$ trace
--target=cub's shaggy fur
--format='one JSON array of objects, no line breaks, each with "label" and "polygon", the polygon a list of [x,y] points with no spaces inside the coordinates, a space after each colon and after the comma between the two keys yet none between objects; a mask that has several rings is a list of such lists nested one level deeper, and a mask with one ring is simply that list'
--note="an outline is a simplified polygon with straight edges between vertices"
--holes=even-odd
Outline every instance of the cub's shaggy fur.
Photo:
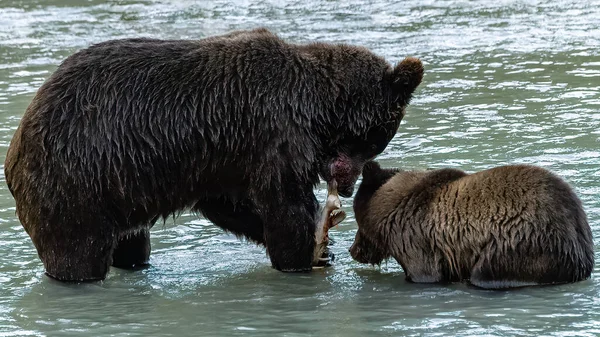
[{"label": "cub's shaggy fur", "polygon": [[5,165],[6,182],[16,201],[18,217],[32,240],[49,275],[62,281],[103,280],[110,266],[128,267],[147,263],[150,252],[149,228],[159,219],[188,208],[198,212],[222,228],[265,246],[274,267],[283,271],[311,271],[319,206],[312,190],[322,176],[327,182],[337,181],[340,195],[349,196],[365,162],[381,153],[396,132],[410,98],[424,75],[421,61],[409,57],[394,67],[363,47],[317,43],[302,45],[287,43],[264,28],[196,40],[124,39],[97,44],[69,56],[40,88],[25,113],[8,149]]},{"label": "cub's shaggy fur", "polygon": [[420,172],[383,169],[373,161],[364,166],[363,179],[353,204],[359,228],[350,251],[354,259],[362,263],[378,264],[392,256],[404,269],[407,280],[414,282],[451,282],[467,280],[474,285],[484,288],[502,288],[574,282],[589,278],[594,266],[594,258],[592,234],[579,198],[565,181],[543,168],[525,165],[503,166],[472,174],[455,169],[444,169]]}]

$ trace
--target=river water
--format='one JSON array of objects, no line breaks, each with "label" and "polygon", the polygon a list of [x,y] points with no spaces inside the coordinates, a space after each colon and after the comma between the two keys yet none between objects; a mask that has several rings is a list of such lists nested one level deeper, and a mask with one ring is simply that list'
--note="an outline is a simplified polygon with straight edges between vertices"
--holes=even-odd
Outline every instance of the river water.
[{"label": "river water", "polygon": [[[582,199],[593,230],[597,250],[600,237],[600,1],[441,1],[425,0],[411,3],[396,1],[196,1],[0,0],[0,160],[3,164],[6,149],[24,111],[39,86],[66,56],[93,43],[115,38],[143,36],[194,39],[238,29],[264,26],[295,42],[326,41],[364,45],[394,63],[406,56],[421,57],[427,71],[396,137],[380,157],[385,166],[399,166],[407,169],[453,167],[473,171],[510,163],[530,163],[550,168],[572,184]],[[600,277],[571,285],[504,291],[486,291],[463,285],[418,285],[406,283],[401,268],[392,260],[377,268],[354,263],[347,252],[357,227],[350,207],[352,199],[342,199],[349,217],[331,233],[337,258],[334,267],[304,275],[283,274],[272,270],[263,249],[242,241],[190,213],[156,225],[153,230],[151,268],[133,272],[113,268],[105,282],[68,286],[48,279],[29,239],[16,218],[14,203],[1,175],[0,192],[0,336],[222,336],[233,335],[280,336],[600,336]],[[324,185],[316,190],[321,201],[325,199]]]}]

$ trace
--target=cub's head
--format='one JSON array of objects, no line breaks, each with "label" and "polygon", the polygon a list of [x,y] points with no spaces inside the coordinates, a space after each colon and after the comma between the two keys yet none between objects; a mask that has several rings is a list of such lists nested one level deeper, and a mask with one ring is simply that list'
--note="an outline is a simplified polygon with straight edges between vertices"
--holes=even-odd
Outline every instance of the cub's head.
[{"label": "cub's head", "polygon": [[358,227],[354,242],[349,251],[352,257],[360,263],[379,264],[390,255],[386,237],[387,233],[383,232],[382,223],[377,222],[378,214],[384,210],[378,210],[378,205],[374,205],[370,203],[375,192],[391,178],[401,171],[397,169],[382,169],[378,163],[371,161],[365,164],[362,173],[363,179],[355,197],[353,205]]},{"label": "cub's head", "polygon": [[348,51],[341,58],[338,73],[334,78],[339,90],[335,104],[335,119],[332,123],[330,142],[326,147],[326,157],[320,169],[321,176],[328,182],[337,181],[339,194],[346,197],[352,196],[354,186],[366,162],[375,158],[378,154],[382,153],[397,131],[413,93],[421,82],[423,75],[423,65],[418,58],[406,58],[393,68],[382,59],[363,49],[349,47]]}]

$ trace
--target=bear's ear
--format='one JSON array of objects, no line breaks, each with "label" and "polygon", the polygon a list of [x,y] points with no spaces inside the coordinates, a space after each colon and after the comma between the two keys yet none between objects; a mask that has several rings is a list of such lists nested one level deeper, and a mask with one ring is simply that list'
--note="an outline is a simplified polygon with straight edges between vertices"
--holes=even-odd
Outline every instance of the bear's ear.
[{"label": "bear's ear", "polygon": [[397,168],[389,168],[383,169],[378,162],[374,161],[368,161],[364,166],[362,172],[363,182],[376,188],[380,187],[384,184],[395,175],[403,171]]},{"label": "bear's ear", "polygon": [[362,173],[363,179],[363,181],[368,181],[372,180],[380,174],[382,170],[380,164],[374,161],[368,161],[363,167]]},{"label": "bear's ear", "polygon": [[422,62],[417,58],[411,57],[407,57],[387,73],[387,79],[390,86],[391,86],[392,100],[403,106],[409,103],[412,96],[412,94],[421,82],[423,77],[424,69]]}]

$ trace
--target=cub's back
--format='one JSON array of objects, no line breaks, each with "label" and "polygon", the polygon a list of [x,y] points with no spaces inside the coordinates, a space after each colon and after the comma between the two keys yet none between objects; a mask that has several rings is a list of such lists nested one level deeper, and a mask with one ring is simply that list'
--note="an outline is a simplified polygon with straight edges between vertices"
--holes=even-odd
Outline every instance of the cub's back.
[{"label": "cub's back", "polygon": [[574,202],[579,201],[569,185],[564,180],[547,170],[540,167],[525,165],[512,165],[493,168],[468,175],[461,179],[450,184],[449,189],[456,194],[457,204],[464,207],[476,207],[482,211],[487,210],[494,212],[505,210],[510,210],[514,212],[523,212],[523,215],[530,215],[534,212],[551,211],[550,206],[557,206],[558,200]]},{"label": "cub's back", "polygon": [[510,227],[515,230],[522,226],[527,226],[526,231],[537,229],[544,231],[545,235],[572,235],[575,231],[584,230],[589,227],[581,202],[567,182],[551,172],[540,167],[525,165],[511,165],[494,168],[471,174],[449,184],[445,190],[441,192],[440,199],[445,200],[443,208],[438,211],[454,214],[462,225],[474,226],[485,232],[504,227]]}]

